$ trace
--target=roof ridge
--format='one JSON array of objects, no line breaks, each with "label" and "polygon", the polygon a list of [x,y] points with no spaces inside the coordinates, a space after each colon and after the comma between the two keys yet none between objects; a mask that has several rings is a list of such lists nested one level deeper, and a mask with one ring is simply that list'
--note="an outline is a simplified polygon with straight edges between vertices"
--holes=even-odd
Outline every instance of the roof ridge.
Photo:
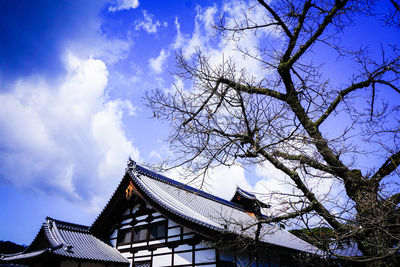
[{"label": "roof ridge", "polygon": [[57,227],[66,228],[78,228],[78,230],[85,231],[89,232],[89,226],[84,225],[80,224],[73,223],[65,221],[63,221],[49,217],[46,217],[46,221],[50,220],[56,223]]},{"label": "roof ridge", "polygon": [[171,185],[179,188],[193,193],[198,194],[206,198],[210,199],[237,209],[243,211],[245,211],[241,205],[211,194],[183,183],[167,177],[148,169],[140,165],[136,164],[135,164],[133,168],[136,171],[149,177]]},{"label": "roof ridge", "polygon": [[258,200],[255,194],[251,193],[248,191],[243,189],[238,186],[237,185],[236,192],[238,192],[240,194],[245,196],[246,197],[251,197],[252,199],[256,199]]},{"label": "roof ridge", "polygon": [[44,223],[45,231],[46,234],[48,239],[52,246],[53,247],[60,245],[65,246],[63,245],[67,245],[67,243],[64,239],[59,232],[57,228],[57,224],[54,220],[49,217],[46,217],[46,222]]}]

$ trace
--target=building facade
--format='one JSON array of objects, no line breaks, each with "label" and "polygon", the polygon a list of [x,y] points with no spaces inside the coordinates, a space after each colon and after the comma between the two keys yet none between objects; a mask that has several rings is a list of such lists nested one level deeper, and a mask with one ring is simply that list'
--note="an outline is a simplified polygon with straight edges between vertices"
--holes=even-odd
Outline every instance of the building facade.
[{"label": "building facade", "polygon": [[[300,257],[319,254],[318,249],[289,233],[273,225],[260,224],[259,220],[265,217],[264,212],[269,206],[259,201],[254,195],[238,188],[231,201],[228,201],[168,178],[129,161],[125,175],[108,202],[91,226],[80,231],[91,237],[86,242],[97,240],[110,248],[96,253],[103,256],[95,258],[96,248],[84,245],[86,240],[80,237],[79,242],[66,238],[70,233],[60,232],[60,241],[51,245],[61,246],[63,254],[59,256],[59,266],[83,266],[90,263],[94,266],[138,266],[142,267],[181,266],[227,267],[236,266],[302,266]],[[35,251],[34,241],[30,250],[15,256],[3,256],[3,262],[17,262],[30,265],[35,261],[34,255],[27,255]],[[60,228],[61,222],[51,219],[53,223]],[[67,228],[69,232],[73,228],[80,228],[76,226]],[[48,248],[43,244],[41,249]],[[114,254],[116,251],[121,258]],[[26,261],[30,256],[31,262]]]}]

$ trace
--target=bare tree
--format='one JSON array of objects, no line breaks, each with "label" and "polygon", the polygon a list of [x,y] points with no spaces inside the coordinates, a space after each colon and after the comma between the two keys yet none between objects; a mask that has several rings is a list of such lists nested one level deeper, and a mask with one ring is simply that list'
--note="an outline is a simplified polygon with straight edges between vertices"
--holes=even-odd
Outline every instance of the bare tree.
[{"label": "bare tree", "polygon": [[[272,192],[286,208],[287,213],[261,220],[262,223],[281,222],[296,219],[305,227],[326,226],[333,230],[329,237],[317,239],[324,248],[335,256],[368,263],[375,266],[391,264],[394,255],[398,253],[400,244],[399,219],[400,188],[398,183],[400,156],[399,136],[400,130],[400,47],[382,44],[379,58],[357,43],[354,47],[340,46],[340,38],[353,23],[353,16],[374,16],[374,1],[350,1],[346,0],[326,1],[266,1],[260,0],[243,11],[240,18],[229,19],[221,13],[215,26],[216,34],[228,42],[236,44],[235,51],[260,63],[262,75],[256,75],[236,66],[235,61],[228,57],[217,63],[199,48],[196,54],[188,58],[182,53],[177,55],[179,77],[192,81],[193,89],[187,90],[177,87],[174,92],[156,90],[147,94],[148,103],[157,118],[170,121],[172,131],[168,139],[175,156],[168,159],[168,166],[182,166],[196,173],[205,173],[214,166],[241,164],[245,166],[252,166],[268,162],[285,174],[293,188],[293,194]],[[339,57],[338,63],[350,65],[353,72],[345,79],[327,71],[319,62],[323,46],[335,51]],[[344,255],[336,247],[343,241],[355,242],[363,255]],[[260,39],[256,48],[247,48],[240,45],[240,39],[251,34]],[[262,8],[265,13],[262,20],[253,18],[250,14],[254,8]],[[330,181],[331,190],[322,194],[318,190],[318,183]],[[391,21],[399,21],[397,2],[388,0],[396,8],[390,15]],[[368,159],[368,167],[359,163]]]}]

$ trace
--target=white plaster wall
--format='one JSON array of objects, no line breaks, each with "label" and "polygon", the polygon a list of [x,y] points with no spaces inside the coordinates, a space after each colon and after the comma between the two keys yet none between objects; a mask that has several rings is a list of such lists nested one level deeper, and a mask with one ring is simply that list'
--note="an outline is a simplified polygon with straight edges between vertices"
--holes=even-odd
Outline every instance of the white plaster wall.
[{"label": "white plaster wall", "polygon": [[216,256],[215,249],[206,249],[208,250],[204,250],[196,251],[195,254],[195,262],[196,264],[199,263],[211,262],[216,261]]},{"label": "white plaster wall", "polygon": [[189,239],[194,237],[194,234],[190,234],[189,235],[185,235],[184,234],[183,239]]},{"label": "white plaster wall", "polygon": [[172,220],[168,220],[168,227],[171,227],[179,225],[177,224],[173,221]]},{"label": "white plaster wall", "polygon": [[168,232],[168,236],[170,236],[179,235],[180,233],[180,228],[171,228],[173,229],[169,229]]},{"label": "white plaster wall", "polygon": [[121,249],[130,248],[130,244],[126,244],[128,245],[122,245],[117,247],[117,249]]},{"label": "white plaster wall", "polygon": [[171,254],[167,255],[153,255],[153,266],[170,266],[171,264],[172,259]]},{"label": "white plaster wall", "polygon": [[151,254],[151,252],[147,250],[141,250],[135,253],[135,257],[140,256],[150,256]]},{"label": "white plaster wall", "polygon": [[174,265],[187,264],[191,264],[192,262],[192,252],[187,252],[183,253],[175,253],[174,256]]},{"label": "white plaster wall", "polygon": [[171,253],[172,251],[170,248],[166,247],[161,247],[163,248],[159,248],[155,251],[153,252],[157,254],[164,253]]},{"label": "white plaster wall", "polygon": [[192,246],[186,244],[182,244],[175,248],[175,252],[177,252],[185,250],[191,250],[192,248]]},{"label": "white plaster wall", "polygon": [[118,233],[117,229],[115,230],[114,230],[110,237],[111,238],[116,238],[117,237],[117,233]]},{"label": "white plaster wall", "polygon": [[123,224],[130,223],[132,220],[132,218],[130,218],[125,220],[124,220],[120,223]]}]

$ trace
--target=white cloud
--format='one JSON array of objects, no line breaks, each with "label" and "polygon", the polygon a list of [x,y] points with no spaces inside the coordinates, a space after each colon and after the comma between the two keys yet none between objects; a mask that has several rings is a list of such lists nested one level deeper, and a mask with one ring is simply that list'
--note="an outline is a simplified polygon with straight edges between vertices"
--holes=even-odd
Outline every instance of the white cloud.
[{"label": "white cloud", "polygon": [[157,74],[161,74],[159,73],[163,72],[163,66],[165,62],[169,55],[170,54],[163,49],[162,49],[158,57],[154,58],[151,58],[149,61],[149,65],[153,71]]},{"label": "white cloud", "polygon": [[121,121],[124,114],[135,115],[136,110],[129,101],[108,98],[106,91],[108,80],[108,71],[103,61],[91,58],[84,60],[68,53],[65,58],[66,75],[55,84],[51,84],[39,77],[33,77],[19,80],[15,85],[12,91],[0,94],[0,145],[1,149],[0,176],[17,186],[51,194],[61,194],[65,197],[76,201],[84,200],[89,206],[98,202],[98,196],[107,197],[121,178],[124,170],[125,163],[129,155],[137,159],[139,158],[139,152],[126,137]]},{"label": "white cloud", "polygon": [[94,58],[99,58],[108,64],[112,64],[126,58],[129,54],[129,50],[132,46],[134,42],[130,39],[125,40],[119,39],[108,39],[100,35],[96,32],[89,32],[88,35],[77,41],[68,42],[66,46],[70,52],[71,51],[77,56],[81,58],[93,57]]},{"label": "white cloud", "polygon": [[[146,31],[147,33],[152,34],[156,33],[158,32],[158,28],[162,25],[161,24],[159,20],[157,20],[153,22],[153,19],[154,15],[149,13],[145,10],[142,11],[143,15],[144,20],[136,22],[135,29],[137,31],[142,29]],[[166,28],[168,24],[164,22],[163,24]]]},{"label": "white cloud", "polygon": [[182,168],[175,168],[165,173],[166,176],[204,191],[225,199],[230,200],[233,196],[236,190],[237,185],[242,189],[252,191],[252,187],[247,181],[243,167],[239,165],[231,166],[231,167],[220,165],[209,170],[208,176],[206,176],[204,182],[202,179],[203,176],[197,177],[189,177],[185,175],[189,174]]},{"label": "white cloud", "polygon": [[180,25],[178,17],[175,17],[175,21],[174,22],[177,32],[174,43],[172,44],[172,48],[176,50],[182,47],[184,43],[184,38],[182,34],[180,29],[181,25]]},{"label": "white cloud", "polygon": [[[195,27],[192,33],[188,34],[181,33],[180,24],[176,17],[175,24],[177,32],[175,39],[171,46],[175,50],[182,50],[184,57],[189,58],[199,50],[208,58],[211,67],[215,67],[223,62],[223,60],[230,60],[235,67],[238,74],[243,70],[248,74],[258,79],[262,79],[267,73],[263,67],[261,62],[254,58],[261,58],[259,51],[260,43],[268,43],[268,38],[277,38],[278,36],[273,34],[269,29],[260,29],[257,34],[253,34],[245,32],[236,32],[234,36],[230,36],[228,31],[224,37],[216,33],[213,27],[216,23],[216,17],[219,12],[224,12],[224,19],[228,25],[232,26],[239,21],[245,19],[244,11],[247,12],[246,16],[251,19],[251,23],[257,23],[262,24],[268,19],[265,15],[265,10],[258,5],[253,6],[243,1],[228,1],[220,8],[216,5],[206,8],[197,7],[197,14],[195,20]],[[248,55],[243,54],[238,50],[245,51]]]},{"label": "white cloud", "polygon": [[155,158],[157,160],[161,161],[162,159],[162,157],[159,152],[158,152],[154,150],[152,150],[149,155],[149,158]]},{"label": "white cloud", "polygon": [[243,167],[237,165],[229,167],[223,165],[213,168],[210,172],[210,179],[206,180],[210,184],[209,189],[211,193],[225,199],[230,200],[233,196],[236,190],[237,185],[244,190],[253,191],[251,186],[246,179],[245,174]]},{"label": "white cloud", "polygon": [[134,9],[138,7],[139,5],[139,1],[137,0],[116,0],[115,2],[114,0],[114,5],[109,7],[108,11],[110,12],[114,12],[124,10]]}]

